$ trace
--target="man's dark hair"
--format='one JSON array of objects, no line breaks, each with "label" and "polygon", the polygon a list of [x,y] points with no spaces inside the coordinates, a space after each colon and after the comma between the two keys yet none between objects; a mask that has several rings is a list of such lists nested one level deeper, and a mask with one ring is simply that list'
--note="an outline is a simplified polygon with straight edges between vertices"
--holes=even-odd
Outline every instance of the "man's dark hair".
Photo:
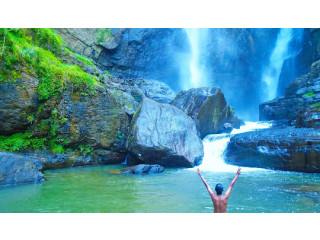
[{"label": "man's dark hair", "polygon": [[217,194],[217,195],[221,195],[223,191],[223,187],[220,183],[216,185],[215,190]]}]

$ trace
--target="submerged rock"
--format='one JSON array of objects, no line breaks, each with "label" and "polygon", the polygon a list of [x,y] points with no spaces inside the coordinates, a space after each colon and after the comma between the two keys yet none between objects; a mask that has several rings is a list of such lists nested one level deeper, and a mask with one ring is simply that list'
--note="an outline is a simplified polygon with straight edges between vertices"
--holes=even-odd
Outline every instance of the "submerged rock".
[{"label": "submerged rock", "polygon": [[[194,88],[187,91],[181,91],[172,102],[172,105],[177,107],[187,113],[196,123],[198,129],[202,139],[209,134],[212,134],[226,132],[230,132],[230,127],[235,128],[240,128],[240,121],[230,106],[228,106],[223,94],[220,89],[216,87],[212,88],[208,87],[201,88]],[[230,123],[226,127],[225,123]]]},{"label": "submerged rock", "polygon": [[3,152],[0,152],[0,185],[12,185],[24,183],[38,183],[44,181],[43,175],[40,171],[42,168],[42,162],[34,158],[29,157],[21,155]]},{"label": "submerged rock", "polygon": [[159,164],[168,167],[192,167],[200,164],[204,155],[202,142],[199,136],[194,121],[181,110],[168,104],[161,104],[147,98],[145,98],[134,115],[131,123],[129,136],[128,136],[126,144],[128,151],[132,153],[141,163],[152,164]]},{"label": "submerged rock", "polygon": [[258,167],[279,170],[294,171],[316,173],[320,173],[320,132],[314,129],[300,128],[287,128],[289,127],[281,129],[267,129],[238,134],[231,138],[226,150],[226,162],[230,164],[251,167]]},{"label": "submerged rock", "polygon": [[161,173],[164,171],[164,167],[158,164],[151,165],[145,164],[138,164],[140,165],[133,166],[120,171],[114,171],[110,173],[117,174],[144,174],[157,173]]}]

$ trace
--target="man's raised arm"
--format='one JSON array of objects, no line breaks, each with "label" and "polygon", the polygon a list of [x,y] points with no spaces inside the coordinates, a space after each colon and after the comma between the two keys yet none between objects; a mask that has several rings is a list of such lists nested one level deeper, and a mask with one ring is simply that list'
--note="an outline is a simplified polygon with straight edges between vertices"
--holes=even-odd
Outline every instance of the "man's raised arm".
[{"label": "man's raised arm", "polygon": [[235,183],[237,179],[241,172],[241,168],[239,167],[237,171],[236,175],[232,181],[225,194],[226,197],[228,198]]},{"label": "man's raised arm", "polygon": [[198,174],[201,178],[209,193],[212,198],[215,198],[216,197],[216,193],[215,195],[214,193],[210,187],[207,183],[203,176],[202,176],[200,171],[198,167]]}]

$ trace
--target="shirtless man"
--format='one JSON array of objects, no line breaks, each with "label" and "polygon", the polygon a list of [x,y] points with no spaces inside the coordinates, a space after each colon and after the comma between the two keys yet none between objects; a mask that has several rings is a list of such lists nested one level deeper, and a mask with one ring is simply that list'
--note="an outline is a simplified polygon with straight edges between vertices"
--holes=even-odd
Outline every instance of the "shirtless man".
[{"label": "shirtless man", "polygon": [[209,193],[212,199],[212,200],[214,207],[214,213],[226,213],[227,204],[228,202],[228,198],[235,183],[237,179],[241,172],[241,168],[239,167],[235,176],[225,194],[222,195],[223,187],[221,184],[217,184],[215,188],[216,194],[212,191],[210,187],[207,183],[203,176],[202,176],[200,171],[198,167],[198,174],[201,178]]}]

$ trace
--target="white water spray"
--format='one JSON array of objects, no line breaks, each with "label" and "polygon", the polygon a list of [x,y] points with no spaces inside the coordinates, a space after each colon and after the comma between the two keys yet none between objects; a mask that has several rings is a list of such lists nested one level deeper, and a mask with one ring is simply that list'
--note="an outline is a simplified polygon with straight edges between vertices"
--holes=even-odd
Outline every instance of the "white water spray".
[{"label": "white water spray", "polygon": [[[240,127],[240,129],[235,129],[229,134],[215,134],[209,135],[203,140],[204,150],[204,157],[202,163],[199,167],[202,171],[225,172],[236,172],[238,167],[236,166],[226,164],[224,160],[224,152],[230,139],[231,135],[237,134],[245,132],[253,131],[257,129],[269,128],[271,125],[270,123],[256,122],[245,122],[245,125]],[[242,171],[254,171],[259,170],[256,168],[242,168]]]},{"label": "white water spray", "polygon": [[265,85],[264,88],[265,89],[264,93],[263,102],[276,98],[279,77],[281,72],[282,66],[284,62],[287,58],[291,57],[295,53],[290,53],[289,49],[289,45],[291,41],[295,38],[302,38],[302,30],[295,30],[291,28],[282,28],[279,33],[276,42],[275,47],[271,55],[269,60],[269,64],[265,70],[262,75],[262,80]]},{"label": "white water spray", "polygon": [[182,61],[187,61],[185,64],[188,70],[182,75],[184,75],[182,84],[182,88],[185,90],[192,88],[201,87],[207,86],[207,79],[205,67],[205,62],[204,58],[206,49],[208,33],[208,29],[200,28],[189,28],[185,30],[190,46],[190,52],[189,56]]}]

